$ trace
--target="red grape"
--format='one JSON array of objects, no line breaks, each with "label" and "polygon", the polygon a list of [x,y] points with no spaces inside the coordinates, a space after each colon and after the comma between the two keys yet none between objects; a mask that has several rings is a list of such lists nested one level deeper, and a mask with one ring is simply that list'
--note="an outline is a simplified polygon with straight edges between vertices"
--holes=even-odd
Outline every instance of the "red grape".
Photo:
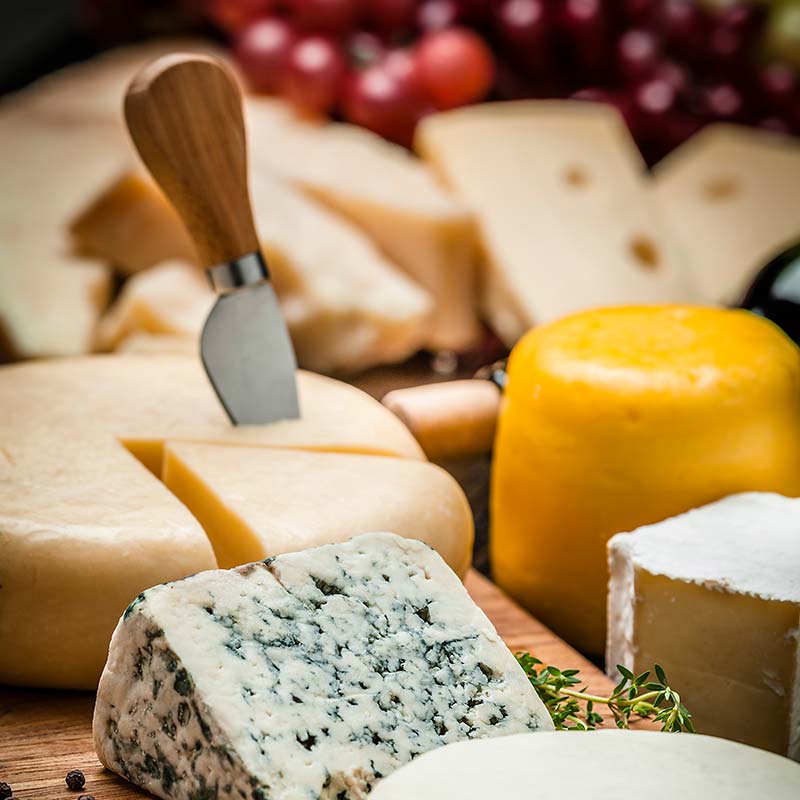
[{"label": "red grape", "polygon": [[660,53],[659,43],[655,36],[649,31],[640,29],[631,29],[622,34],[617,43],[617,60],[620,72],[627,80],[633,82],[643,80],[651,75],[657,63]]},{"label": "red grape", "polygon": [[307,110],[315,112],[327,112],[332,110],[337,103],[346,71],[345,59],[339,47],[329,39],[321,36],[308,36],[298,41],[290,50],[284,83],[285,94],[297,105]]},{"label": "red grape", "polygon": [[693,0],[664,0],[658,14],[658,28],[663,33],[668,44],[677,52],[682,53],[686,58],[697,61],[705,53],[706,45],[708,21],[702,8]]},{"label": "red grape", "polygon": [[719,18],[720,23],[724,26],[735,30],[748,40],[752,41],[762,32],[766,19],[766,8],[750,3],[737,3],[720,9]]},{"label": "red grape", "polygon": [[211,21],[228,33],[234,33],[254,21],[269,14],[273,9],[275,4],[274,0],[207,0],[207,14]]},{"label": "red grape", "polygon": [[799,83],[797,71],[790,66],[782,63],[773,63],[765,66],[760,72],[759,81],[762,97],[775,111],[785,111],[798,96]]},{"label": "red grape", "polygon": [[420,99],[426,96],[426,90],[419,69],[419,61],[410,49],[397,48],[387,52],[382,60],[381,65],[386,72],[398,83],[402,94],[409,98]]},{"label": "red grape", "polygon": [[380,60],[385,52],[384,41],[374,33],[367,31],[357,31],[348,38],[346,45],[346,50],[350,60],[356,68],[362,68],[370,66]]},{"label": "red grape", "polygon": [[626,22],[636,25],[644,25],[650,22],[653,16],[658,0],[624,0],[620,3],[622,16]]},{"label": "red grape", "polygon": [[562,28],[567,35],[572,46],[572,56],[576,63],[595,77],[604,73],[608,64],[609,44],[608,25],[603,6],[602,0],[565,0],[561,15]]},{"label": "red grape", "polygon": [[418,90],[414,78],[400,69],[400,58],[395,58],[393,63],[387,59],[353,75],[347,85],[343,102],[343,110],[348,119],[405,146],[411,146],[415,124],[428,107],[423,94]]},{"label": "red grape", "polygon": [[544,0],[505,0],[496,9],[496,25],[501,42],[506,46],[512,59],[525,71],[531,73],[535,72],[542,73],[547,71],[551,64],[552,48],[552,21]]},{"label": "red grape", "polygon": [[744,104],[742,96],[738,89],[729,83],[722,83],[707,88],[704,93],[705,106],[707,115],[718,120],[737,120],[741,118]]},{"label": "red grape", "polygon": [[655,79],[641,84],[634,93],[634,101],[638,111],[650,117],[662,116],[673,109],[676,101],[676,94],[672,85],[664,80]]},{"label": "red grape", "polygon": [[250,85],[254,90],[262,92],[275,92],[279,90],[284,80],[289,54],[295,40],[295,35],[290,25],[282,19],[274,17],[260,20],[249,25],[240,32],[234,41],[234,52]]},{"label": "red grape", "polygon": [[724,25],[718,25],[711,32],[708,43],[709,54],[712,59],[719,64],[732,64],[746,55],[747,43],[741,32],[732,26]]},{"label": "red grape", "polygon": [[400,37],[412,30],[416,19],[418,0],[367,0],[366,11],[368,19],[374,29],[387,38]]},{"label": "red grape", "polygon": [[460,9],[456,0],[424,0],[417,10],[417,27],[424,32],[431,32],[445,29],[454,25],[459,21]]},{"label": "red grape", "polygon": [[441,109],[452,108],[482,99],[491,87],[495,69],[492,53],[483,38],[468,29],[453,28],[425,36],[419,43],[416,55],[420,80],[436,106]]},{"label": "red grape", "polygon": [[668,60],[662,60],[655,65],[652,71],[652,78],[663,80],[671,85],[676,94],[681,95],[685,94],[690,87],[690,75],[687,69],[676,62]]},{"label": "red grape", "polygon": [[295,24],[301,29],[309,31],[317,31],[334,35],[342,34],[352,29],[357,22],[362,9],[361,0],[289,0],[288,6]]}]

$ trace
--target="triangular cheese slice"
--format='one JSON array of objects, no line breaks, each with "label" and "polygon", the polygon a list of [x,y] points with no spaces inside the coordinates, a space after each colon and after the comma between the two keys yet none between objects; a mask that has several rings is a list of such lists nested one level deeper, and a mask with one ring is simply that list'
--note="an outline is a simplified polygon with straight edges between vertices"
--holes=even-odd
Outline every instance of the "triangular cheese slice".
[{"label": "triangular cheese slice", "polygon": [[738,126],[720,124],[707,127],[655,167],[655,193],[663,214],[691,259],[695,280],[704,301],[725,304],[740,303],[759,269],[786,247],[800,241],[800,143],[795,139]]},{"label": "triangular cheese slice", "polygon": [[[114,355],[14,365],[0,369],[0,641],[14,645],[0,648],[0,682],[92,689],[101,669],[114,623],[129,601],[144,588],[216,565],[214,554],[200,524],[160,480],[164,443],[187,441],[365,453],[423,460],[419,447],[402,423],[380,404],[352,386],[309,373],[298,373],[302,419],[281,421],[271,425],[233,427],[226,418],[196,358]],[[247,486],[257,486],[261,477],[253,473]]]},{"label": "triangular cheese slice", "polygon": [[427,117],[418,128],[417,148],[477,217],[488,266],[483,285],[483,304],[490,323],[509,346],[529,328],[588,307],[616,304],[691,300],[695,296],[688,282],[682,258],[658,216],[646,180],[644,164],[620,115],[603,105],[564,101],[524,101],[481,105]]},{"label": "triangular cheese slice", "polygon": [[[354,371],[380,363],[402,361],[423,345],[431,309],[430,296],[391,265],[357,228],[304,196],[283,180],[263,171],[252,171],[250,185],[256,225],[301,366],[323,372]],[[122,175],[73,222],[72,230],[82,251],[92,253],[133,270],[161,258],[194,258],[184,227],[155,185],[143,176],[131,173]],[[160,316],[170,314],[169,308],[161,303]]]}]

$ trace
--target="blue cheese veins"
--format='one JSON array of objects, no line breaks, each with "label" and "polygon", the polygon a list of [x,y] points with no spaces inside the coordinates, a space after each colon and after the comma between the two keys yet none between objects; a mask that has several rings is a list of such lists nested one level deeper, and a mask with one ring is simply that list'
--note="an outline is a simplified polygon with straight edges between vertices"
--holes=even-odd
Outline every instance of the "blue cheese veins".
[{"label": "blue cheese veins", "polygon": [[550,718],[519,666],[488,620],[438,555],[422,543],[388,534],[366,534],[342,544],[324,546],[227,571],[208,572],[148,590],[131,604],[115,631],[97,695],[93,730],[97,754],[107,767],[158,796],[178,800],[240,799],[245,800],[356,800],[366,796],[376,781],[423,752],[456,741],[553,728]]}]

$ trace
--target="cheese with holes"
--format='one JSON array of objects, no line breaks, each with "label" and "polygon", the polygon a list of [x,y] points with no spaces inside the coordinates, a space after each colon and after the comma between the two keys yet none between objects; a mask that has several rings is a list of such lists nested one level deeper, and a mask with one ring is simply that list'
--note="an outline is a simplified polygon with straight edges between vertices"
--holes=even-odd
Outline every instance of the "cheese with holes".
[{"label": "cheese with holes", "polygon": [[432,464],[394,458],[243,447],[226,447],[185,442],[166,444],[162,478],[169,489],[194,512],[210,538],[219,566],[225,568],[330,542],[341,541],[361,533],[383,529],[428,543],[440,554],[453,570],[463,577],[470,565],[473,535],[472,515],[464,493],[448,473]]},{"label": "cheese with holes", "polygon": [[94,334],[95,344],[98,350],[114,350],[133,333],[144,333],[187,338],[197,350],[200,332],[216,297],[205,275],[196,265],[176,261],[167,262],[132,276],[123,286],[117,299],[98,324]]},{"label": "cheese with holes", "polygon": [[[0,328],[4,349],[17,358],[83,354],[91,348],[93,328],[109,300],[112,275],[106,264],[74,255],[67,233],[67,222],[89,202],[90,198],[132,159],[131,148],[121,124],[121,101],[127,81],[144,62],[176,46],[174,42],[157,42],[118,50],[47,77],[0,101],[0,151],[6,153],[0,177]],[[180,49],[209,51],[210,46],[185,40]]]},{"label": "cheese with holes", "polygon": [[[795,800],[800,794],[800,767],[789,760],[764,751],[709,736],[680,734],[669,735],[654,731],[602,730],[581,735],[560,732],[519,735],[447,746],[423,756],[380,783],[370,797],[374,800],[437,800],[448,797],[473,800],[495,797],[506,800],[524,793],[541,800],[563,800],[568,797],[588,796],[595,800],[618,800],[640,790],[651,800],[672,800],[679,796],[695,800]],[[585,785],[585,792],[576,787]]]},{"label": "cheese with holes", "polygon": [[[250,184],[256,226],[300,365],[319,372],[354,371],[380,363],[402,361],[423,345],[432,302],[428,293],[405,277],[355,227],[299,193],[284,181],[264,171],[252,170]],[[128,173],[116,179],[73,224],[72,229],[82,251],[99,255],[130,270],[160,259],[194,258],[183,224],[150,179]],[[162,316],[170,312],[167,304],[160,303]]]},{"label": "cheese with holes", "polygon": [[359,225],[395,263],[434,297],[434,313],[429,323],[426,345],[432,349],[464,349],[477,343],[480,333],[477,316],[476,236],[473,221],[465,208],[439,186],[428,168],[400,147],[358,126],[334,122],[313,122],[294,115],[289,104],[275,98],[248,98],[246,112],[254,167],[279,173],[320,201]]},{"label": "cheese with holes", "polygon": [[278,557],[227,572],[214,570],[144,592],[128,607],[115,632],[98,691],[93,723],[96,752],[105,766],[165,800],[186,800],[202,797],[284,800],[364,800],[375,782],[420,754],[449,742],[552,728],[550,718],[520,666],[458,580],[439,557],[425,545],[389,534],[366,534],[346,542]]},{"label": "cheese with holes", "polygon": [[[96,685],[114,624],[131,598],[147,587],[217,565],[213,550],[199,522],[159,479],[165,442],[191,441],[376,454],[423,460],[421,450],[401,422],[376,401],[351,386],[310,373],[298,372],[302,418],[261,426],[232,427],[215,397],[198,359],[183,356],[113,355],[30,363],[0,367],[0,683],[90,689]],[[246,485],[258,486],[259,476],[251,475]]]},{"label": "cheese with holes", "polygon": [[494,577],[501,586],[576,648],[599,656],[605,649],[607,577],[606,543],[613,534],[658,521],[739,491],[762,490],[800,496],[800,349],[773,324],[747,311],[680,306],[610,308],[584,312],[530,331],[512,352],[495,445],[491,499],[491,551]]},{"label": "cheese with holes", "polygon": [[794,139],[738,126],[719,124],[706,127],[655,167],[655,194],[665,218],[691,260],[696,284],[705,301],[726,304],[740,304],[758,271],[775,255],[800,238],[800,144]]},{"label": "cheese with holes", "polygon": [[487,262],[483,285],[483,308],[494,329],[509,346],[533,325],[551,321],[571,312],[609,304],[686,301],[694,298],[682,258],[656,210],[646,178],[644,164],[622,118],[608,106],[570,101],[522,101],[480,105],[426,117],[417,130],[417,149],[477,217]]},{"label": "cheese with holes", "polygon": [[800,759],[800,501],[773,494],[748,493],[733,496],[674,518],[613,537],[609,544],[609,628],[607,665],[624,664],[638,673],[656,663],[661,664],[691,713],[698,731],[732,739]]}]

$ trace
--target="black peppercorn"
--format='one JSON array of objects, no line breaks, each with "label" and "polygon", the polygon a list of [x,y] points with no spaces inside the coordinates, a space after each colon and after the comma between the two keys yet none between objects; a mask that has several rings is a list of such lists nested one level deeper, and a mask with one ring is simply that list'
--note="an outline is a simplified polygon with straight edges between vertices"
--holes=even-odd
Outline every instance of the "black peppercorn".
[{"label": "black peppercorn", "polygon": [[13,795],[13,791],[11,787],[8,783],[4,782],[0,782],[0,800],[9,800]]},{"label": "black peppercorn", "polygon": [[67,773],[65,781],[69,789],[76,791],[83,789],[85,782],[85,777],[82,771],[78,770],[72,770]]}]

